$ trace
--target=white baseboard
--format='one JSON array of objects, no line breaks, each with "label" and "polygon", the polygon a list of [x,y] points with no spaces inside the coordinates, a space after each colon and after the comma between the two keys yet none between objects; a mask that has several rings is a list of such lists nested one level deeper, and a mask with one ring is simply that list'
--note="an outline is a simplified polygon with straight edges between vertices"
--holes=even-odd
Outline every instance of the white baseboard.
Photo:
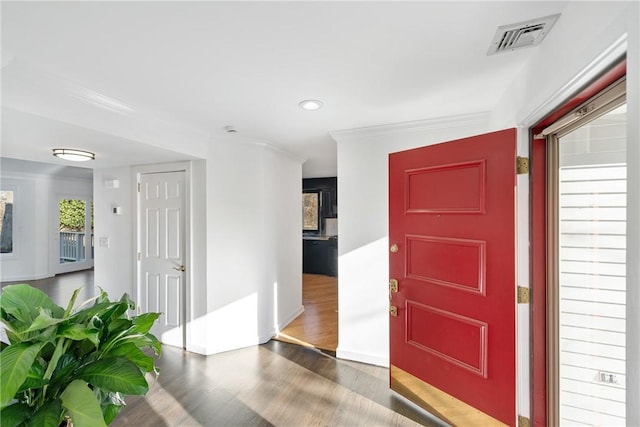
[{"label": "white baseboard", "polygon": [[305,311],[305,310],[304,306],[300,306],[299,308],[284,321],[280,322],[278,326],[278,331],[275,331],[276,333],[280,330],[284,329],[287,326],[300,315]]},{"label": "white baseboard", "polygon": [[0,281],[5,282],[29,281],[45,279],[46,278],[53,277],[53,275],[51,275],[44,273],[46,274],[42,274],[33,276],[22,276],[6,277],[4,276],[0,278]]},{"label": "white baseboard", "polygon": [[186,347],[186,351],[202,355],[208,355],[207,350],[205,347],[198,345],[189,345],[189,343]]},{"label": "white baseboard", "polygon": [[365,353],[356,351],[345,350],[339,347],[338,347],[336,351],[336,358],[343,359],[369,364],[389,368],[389,358],[388,354],[384,355],[376,354]]}]

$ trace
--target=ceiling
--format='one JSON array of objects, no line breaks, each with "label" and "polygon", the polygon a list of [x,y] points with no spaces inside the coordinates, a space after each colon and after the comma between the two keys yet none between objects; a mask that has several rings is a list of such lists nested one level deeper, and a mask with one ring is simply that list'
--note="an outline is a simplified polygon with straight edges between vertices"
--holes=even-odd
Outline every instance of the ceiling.
[{"label": "ceiling", "polygon": [[[204,2],[2,2],[2,156],[48,163],[63,162],[50,156],[53,147],[84,148],[97,153],[94,168],[197,158],[219,139],[232,137],[265,142],[303,160],[304,177],[336,175],[336,142],[329,136],[332,131],[491,111],[512,81],[532,57],[535,47],[492,56],[486,55],[497,27],[562,12],[567,1],[379,2]],[[299,101],[310,98],[322,100],[325,106],[316,112],[299,109]],[[180,138],[167,139],[165,129],[193,144],[177,143]],[[230,124],[239,131],[231,136],[222,130]]]}]

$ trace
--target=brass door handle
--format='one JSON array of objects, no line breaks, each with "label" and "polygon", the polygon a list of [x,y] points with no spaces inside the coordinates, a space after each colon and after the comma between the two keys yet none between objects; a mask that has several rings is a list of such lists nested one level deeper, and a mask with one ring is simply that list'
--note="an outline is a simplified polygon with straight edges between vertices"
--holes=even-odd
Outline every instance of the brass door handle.
[{"label": "brass door handle", "polygon": [[184,265],[179,266],[181,267],[174,267],[171,269],[178,271],[184,272],[186,269]]}]

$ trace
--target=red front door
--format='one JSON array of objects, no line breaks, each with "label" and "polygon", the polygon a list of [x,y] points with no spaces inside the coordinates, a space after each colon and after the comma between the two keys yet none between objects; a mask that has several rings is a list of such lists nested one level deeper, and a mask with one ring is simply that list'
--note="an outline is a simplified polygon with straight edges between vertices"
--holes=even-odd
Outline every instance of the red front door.
[{"label": "red front door", "polygon": [[[397,291],[390,285],[390,355],[392,388],[453,424],[486,424],[497,420],[508,425],[516,424],[516,309],[515,233],[516,137],[515,128],[392,154],[389,158],[390,278],[397,280]],[[480,418],[457,418],[463,407],[480,410]]]}]

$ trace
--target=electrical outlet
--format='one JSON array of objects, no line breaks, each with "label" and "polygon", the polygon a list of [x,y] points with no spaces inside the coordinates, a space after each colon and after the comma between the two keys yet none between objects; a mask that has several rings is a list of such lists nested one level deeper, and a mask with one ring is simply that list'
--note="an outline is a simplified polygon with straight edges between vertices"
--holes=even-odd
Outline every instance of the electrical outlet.
[{"label": "electrical outlet", "polygon": [[597,378],[599,382],[610,384],[616,384],[618,383],[618,379],[616,374],[611,373],[602,371],[598,371],[598,376]]}]

